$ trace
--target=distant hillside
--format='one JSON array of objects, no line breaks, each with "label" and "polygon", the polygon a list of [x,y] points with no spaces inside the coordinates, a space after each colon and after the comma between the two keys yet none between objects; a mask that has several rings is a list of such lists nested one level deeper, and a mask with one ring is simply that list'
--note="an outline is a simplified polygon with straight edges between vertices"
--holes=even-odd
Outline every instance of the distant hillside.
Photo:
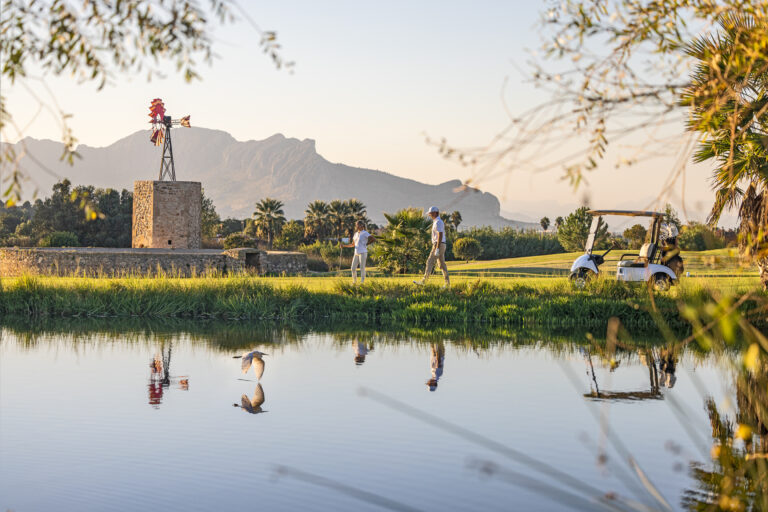
[{"label": "distant hillside", "polygon": [[[463,217],[463,226],[513,226],[519,228],[531,228],[537,225],[505,219],[500,214],[500,203],[494,195],[474,190],[458,193],[454,190],[462,184],[457,179],[438,185],[430,185],[375,170],[357,168],[329,162],[316,152],[315,141],[308,139],[301,141],[278,134],[261,141],[237,141],[226,132],[200,128],[174,130],[173,140],[177,179],[202,182],[206,195],[212,198],[221,216],[251,217],[256,201],[267,196],[275,197],[285,202],[285,211],[288,218],[303,218],[306,205],[314,200],[357,198],[367,205],[369,218],[378,223],[384,223],[383,212],[393,212],[406,206],[427,207],[434,204],[445,210],[459,210]],[[67,177],[75,184],[90,184],[100,187],[132,189],[134,180],[157,179],[162,148],[152,146],[148,140],[149,131],[139,131],[102,149],[80,145],[77,152],[82,156],[72,167],[60,161],[62,144],[47,140],[25,139],[27,150],[35,159],[24,157],[20,164],[35,178],[41,195],[47,195],[56,178],[41,168],[38,162],[58,176]]]}]

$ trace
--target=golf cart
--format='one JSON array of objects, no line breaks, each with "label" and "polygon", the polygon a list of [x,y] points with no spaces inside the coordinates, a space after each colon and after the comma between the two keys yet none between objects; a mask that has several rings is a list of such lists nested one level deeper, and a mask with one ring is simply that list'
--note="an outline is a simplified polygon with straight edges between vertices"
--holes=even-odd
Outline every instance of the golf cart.
[{"label": "golf cart", "polygon": [[618,262],[616,276],[616,280],[630,282],[645,282],[653,286],[656,290],[665,291],[678,281],[678,277],[683,271],[683,262],[679,255],[676,238],[678,233],[676,226],[662,222],[664,213],[649,211],[596,210],[589,211],[593,218],[585,249],[585,253],[574,261],[570,271],[570,279],[576,287],[583,288],[588,280],[599,274],[599,266],[605,262],[605,256],[614,249],[612,247],[602,254],[593,254],[596,236],[602,222],[602,217],[608,215],[638,217],[650,217],[651,221],[645,241],[638,254],[623,254]]}]

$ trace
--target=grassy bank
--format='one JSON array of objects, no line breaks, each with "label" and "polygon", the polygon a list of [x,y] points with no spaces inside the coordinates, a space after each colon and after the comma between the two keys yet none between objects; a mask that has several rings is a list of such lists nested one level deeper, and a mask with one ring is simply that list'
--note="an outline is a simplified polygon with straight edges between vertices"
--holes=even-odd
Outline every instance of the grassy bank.
[{"label": "grassy bank", "polygon": [[[319,278],[200,278],[184,279],[162,278],[149,279],[133,278],[110,279],[22,277],[3,279],[0,283],[0,315],[22,317],[72,317],[171,318],[321,322],[357,322],[363,325],[453,326],[468,325],[513,326],[544,326],[555,329],[601,326],[611,317],[617,316],[628,329],[639,330],[655,329],[659,318],[679,331],[688,329],[679,312],[679,303],[698,304],[710,297],[710,291],[693,279],[669,293],[650,296],[644,286],[627,286],[609,279],[599,279],[583,291],[575,291],[565,279],[515,279],[487,281],[469,278],[444,291],[436,286],[417,287],[399,279],[374,280],[361,287],[350,287],[347,279]],[[751,287],[751,283],[728,279],[728,291],[739,292]],[[742,308],[748,312],[758,307],[755,301],[746,301]]]}]

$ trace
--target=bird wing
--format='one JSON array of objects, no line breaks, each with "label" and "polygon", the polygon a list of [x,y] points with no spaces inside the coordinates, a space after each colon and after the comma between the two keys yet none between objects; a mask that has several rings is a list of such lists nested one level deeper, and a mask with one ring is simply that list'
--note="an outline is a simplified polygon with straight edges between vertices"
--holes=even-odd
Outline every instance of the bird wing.
[{"label": "bird wing", "polygon": [[263,375],[265,367],[265,363],[262,359],[258,358],[254,358],[253,362],[254,370],[255,373],[258,380],[260,380]]},{"label": "bird wing", "polygon": [[252,413],[254,412],[254,408],[251,404],[251,402],[246,394],[243,394],[241,398],[241,405],[242,409],[248,411],[246,412]]},{"label": "bird wing", "polygon": [[263,389],[260,383],[256,386],[253,397],[251,399],[251,404],[253,408],[257,408],[261,406],[265,401],[265,397]]},{"label": "bird wing", "polygon": [[241,365],[242,373],[245,374],[250,369],[254,356],[253,352],[245,354],[242,357]]}]

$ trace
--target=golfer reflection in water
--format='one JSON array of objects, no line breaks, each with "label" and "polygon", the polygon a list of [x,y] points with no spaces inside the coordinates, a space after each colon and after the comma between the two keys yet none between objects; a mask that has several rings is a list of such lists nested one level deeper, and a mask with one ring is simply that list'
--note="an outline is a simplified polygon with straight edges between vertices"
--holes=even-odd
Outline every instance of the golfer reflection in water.
[{"label": "golfer reflection in water", "polygon": [[354,362],[358,366],[362,365],[365,362],[366,356],[369,352],[373,350],[373,346],[368,347],[363,343],[356,339],[353,343],[355,350]]},{"label": "golfer reflection in water", "polygon": [[430,391],[433,392],[437,389],[438,381],[443,373],[445,350],[443,342],[435,344],[431,344],[430,351],[430,358],[431,378],[426,383]]}]

